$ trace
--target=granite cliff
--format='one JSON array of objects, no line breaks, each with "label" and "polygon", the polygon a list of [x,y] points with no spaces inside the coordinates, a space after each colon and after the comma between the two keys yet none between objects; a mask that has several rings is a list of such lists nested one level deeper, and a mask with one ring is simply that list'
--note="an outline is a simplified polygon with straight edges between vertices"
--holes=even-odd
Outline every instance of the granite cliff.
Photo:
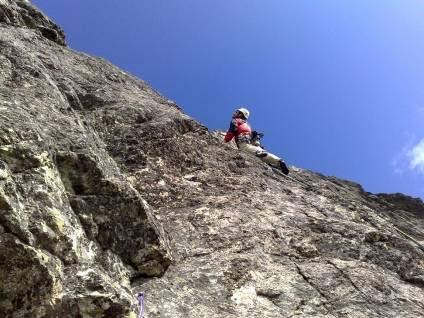
[{"label": "granite cliff", "polygon": [[135,317],[137,310],[135,294],[142,290],[146,296],[145,317],[409,317],[424,317],[424,253],[422,249],[424,226],[424,205],[422,201],[399,194],[370,194],[355,183],[293,167],[290,179],[276,174],[260,161],[222,143],[222,138],[188,116],[173,102],[160,95],[142,81],[126,73],[104,60],[74,51],[66,46],[64,32],[29,2],[22,0],[0,0],[0,317]]}]

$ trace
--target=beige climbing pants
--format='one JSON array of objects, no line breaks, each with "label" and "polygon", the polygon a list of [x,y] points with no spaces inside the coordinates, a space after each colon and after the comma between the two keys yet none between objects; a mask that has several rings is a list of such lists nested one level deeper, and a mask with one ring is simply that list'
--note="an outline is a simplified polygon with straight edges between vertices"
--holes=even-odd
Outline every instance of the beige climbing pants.
[{"label": "beige climbing pants", "polygon": [[279,168],[280,166],[280,158],[266,151],[260,147],[244,142],[240,142],[239,141],[238,146],[240,150],[250,154],[252,154],[258,157],[263,161],[275,167]]}]

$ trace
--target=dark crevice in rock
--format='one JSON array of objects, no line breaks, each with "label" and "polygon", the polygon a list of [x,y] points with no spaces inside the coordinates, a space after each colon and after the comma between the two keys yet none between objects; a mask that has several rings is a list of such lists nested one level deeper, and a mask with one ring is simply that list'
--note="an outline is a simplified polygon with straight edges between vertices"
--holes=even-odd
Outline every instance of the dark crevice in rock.
[{"label": "dark crevice in rock", "polygon": [[165,271],[157,275],[153,276],[144,274],[145,273],[137,272],[133,275],[130,278],[130,282],[131,286],[136,286],[141,285],[146,282],[150,280],[154,277],[156,278],[160,278],[167,272]]},{"label": "dark crevice in rock", "polygon": [[337,265],[330,261],[327,261],[327,263],[331,265],[340,272],[343,277],[347,280],[362,297],[365,301],[371,304],[370,300],[369,302],[369,297],[356,285],[347,273],[345,273],[345,271],[337,266]]},{"label": "dark crevice in rock", "polygon": [[[280,306],[278,302],[278,298],[282,295],[280,293],[276,294],[269,293],[262,291],[257,291],[257,295],[258,297],[262,297],[266,299],[271,302],[274,306],[278,308],[278,310],[285,309]],[[300,306],[299,304],[298,307],[293,311],[296,311]],[[303,301],[302,299],[300,303],[304,302]]]},{"label": "dark crevice in rock", "polygon": [[312,282],[309,278],[302,270],[297,263],[293,262],[293,263],[295,266],[299,275],[303,278],[305,282],[309,284],[312,288],[318,292],[323,299],[325,299],[325,303],[329,302],[330,300],[318,287],[317,285]]},{"label": "dark crevice in rock", "polygon": [[420,276],[422,277],[412,276],[414,277],[404,277],[403,275],[404,280],[407,282],[418,286],[424,288],[424,277]]},{"label": "dark crevice in rock", "polygon": [[270,296],[263,293],[258,292],[257,295],[257,297],[261,297],[269,301],[276,307],[277,311],[278,312],[282,310],[284,310],[285,309],[279,306],[277,301],[275,300],[279,297],[278,296],[276,297]]},{"label": "dark crevice in rock", "polygon": [[95,92],[88,92],[84,93],[78,93],[77,96],[79,103],[78,102],[75,104],[81,105],[83,110],[87,111],[91,111],[97,108],[105,107],[117,103],[117,101],[115,100],[107,100],[101,93]]},{"label": "dark crevice in rock", "polygon": [[14,237],[15,239],[23,244],[27,245],[31,245],[31,243],[25,233],[18,233],[13,230],[12,227],[7,224],[8,223],[6,219],[6,221],[0,219],[0,225],[2,229],[0,232],[0,236],[3,235],[10,235]]},{"label": "dark crevice in rock", "polygon": [[292,261],[298,273],[308,285],[310,285],[313,289],[317,291],[318,293],[324,300],[322,303],[322,305],[329,313],[338,316],[336,317],[342,318],[343,316],[336,312],[335,311],[331,304],[331,299],[319,289],[319,286],[318,286],[311,281],[308,276],[304,273],[300,267],[296,262]]}]

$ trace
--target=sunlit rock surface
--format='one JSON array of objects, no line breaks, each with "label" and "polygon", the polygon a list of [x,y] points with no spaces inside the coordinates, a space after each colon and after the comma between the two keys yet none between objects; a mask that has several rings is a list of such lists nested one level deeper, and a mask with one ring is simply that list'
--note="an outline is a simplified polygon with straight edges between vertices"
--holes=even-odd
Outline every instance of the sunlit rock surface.
[{"label": "sunlit rock surface", "polygon": [[293,167],[290,179],[277,174],[259,160],[242,153],[230,145],[223,145],[221,134],[212,132],[183,113],[175,103],[161,96],[144,83],[103,60],[73,51],[65,46],[63,31],[26,1],[0,0],[0,317],[134,317],[137,313],[136,293],[142,291],[146,296],[144,317],[424,317],[424,254],[421,248],[424,238],[424,205],[420,200],[397,194],[368,194],[357,184]]}]

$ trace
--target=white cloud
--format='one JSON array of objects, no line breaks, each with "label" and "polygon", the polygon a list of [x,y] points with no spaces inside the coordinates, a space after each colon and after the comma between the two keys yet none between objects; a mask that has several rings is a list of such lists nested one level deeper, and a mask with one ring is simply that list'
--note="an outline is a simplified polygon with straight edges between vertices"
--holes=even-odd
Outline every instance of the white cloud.
[{"label": "white cloud", "polygon": [[402,162],[401,158],[405,156],[405,151],[397,156],[392,160],[391,165],[393,166],[394,170],[395,173],[401,175],[404,173],[405,169],[406,168],[402,166]]},{"label": "white cloud", "polygon": [[[396,156],[392,158],[391,164],[394,170],[394,173],[399,175],[403,175],[411,169],[410,164],[411,159],[409,155],[413,147],[414,143],[410,140],[408,142]],[[407,136],[409,140],[410,139],[412,139],[412,137],[411,136]]]},{"label": "white cloud", "polygon": [[423,173],[424,173],[424,139],[423,139],[408,152],[408,156],[410,160],[410,168],[413,170],[417,170]]}]

